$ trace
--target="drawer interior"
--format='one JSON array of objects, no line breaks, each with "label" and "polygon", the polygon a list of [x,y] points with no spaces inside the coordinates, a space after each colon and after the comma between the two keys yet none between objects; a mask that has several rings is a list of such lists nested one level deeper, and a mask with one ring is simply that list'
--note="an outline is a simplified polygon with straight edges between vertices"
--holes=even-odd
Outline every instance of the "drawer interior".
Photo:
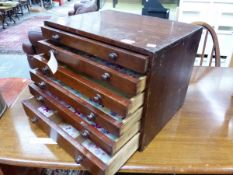
[{"label": "drawer interior", "polygon": [[[131,126],[141,119],[142,113],[142,108],[137,109],[133,114],[123,119],[123,118],[118,116],[114,113],[110,112],[110,109],[104,108],[101,106],[91,101],[87,98],[83,98],[79,94],[77,95],[76,91],[68,87],[64,87],[59,84],[52,79],[45,76],[36,71],[31,71],[31,78],[35,83],[36,85],[42,89],[47,91],[52,92],[52,94],[58,98],[62,99],[64,102],[68,104],[88,118],[91,121],[93,121],[97,124],[101,126],[113,134],[117,136],[123,135]],[[41,88],[41,82],[43,82],[43,86]]]},{"label": "drawer interior", "polygon": [[[129,69],[133,70],[137,72],[144,73],[147,71],[148,63],[148,56],[129,51],[129,50],[124,49],[107,44],[93,40],[77,35],[76,35],[59,30],[52,28],[44,26],[43,28],[42,26],[42,32],[44,37],[53,41],[57,43],[64,44],[70,47],[87,53],[91,53],[95,56],[112,63],[123,66]],[[57,37],[58,35],[57,39],[54,39],[55,34]]]},{"label": "drawer interior", "polygon": [[74,158],[76,162],[82,165],[90,171],[95,174],[103,174],[101,173],[110,174],[114,174],[133,153],[137,150],[139,141],[139,134],[136,134],[113,156],[110,155],[96,145],[90,140],[82,136],[81,131],[78,130],[73,126],[65,121],[60,117],[56,111],[50,109],[46,106],[38,102],[33,98],[29,98],[31,99],[24,100],[23,104],[26,114],[30,117],[32,122],[39,125],[45,132],[70,154]]},{"label": "drawer interior", "polygon": [[104,150],[111,155],[115,154],[129,139],[139,131],[140,127],[140,122],[138,121],[135,122],[133,126],[126,131],[122,135],[118,137],[112,134],[104,128],[98,125],[94,122],[89,121],[86,116],[85,116],[76,109],[71,106],[48,91],[43,91],[35,85],[31,84],[30,86],[29,84],[29,89],[32,95],[36,97],[39,101],[47,106],[52,109],[58,112],[58,113],[62,118],[68,122],[73,123],[73,125],[78,129],[83,131],[81,132],[87,132],[86,136]]},{"label": "drawer interior", "polygon": [[48,40],[38,41],[39,52],[46,54],[43,57],[48,60],[49,58],[49,51],[52,50],[57,54],[55,54],[56,58],[59,62],[64,64],[74,71],[85,75],[91,79],[98,80],[102,82],[102,84],[111,85],[107,87],[112,87],[114,91],[114,87],[118,91],[126,94],[126,96],[132,97],[144,91],[146,86],[146,75],[141,73],[136,72],[115,64],[102,60],[97,57],[72,49],[62,45],[58,45],[55,43]]},{"label": "drawer interior", "polygon": [[[31,117],[33,122],[37,124],[71,154],[76,162],[81,164],[95,174],[114,174],[138,148],[141,123],[141,119],[143,112],[144,94],[146,86],[146,75],[148,60],[147,56],[129,51],[102,43],[96,42],[79,36],[70,38],[70,40],[74,41],[75,47],[65,42],[56,41],[46,35],[49,40],[38,41],[38,49],[41,54],[28,57],[29,65],[33,69],[30,73],[33,83],[29,84],[29,89],[34,98],[23,101],[25,112]],[[58,68],[54,74],[50,68],[48,62],[53,56],[58,62]],[[117,55],[117,60],[109,60],[112,54]],[[63,34],[62,38],[67,39],[67,34]],[[132,64],[129,64],[130,59]]]},{"label": "drawer interior", "polygon": [[[118,114],[119,118],[124,118],[131,115],[132,114],[141,106],[142,106],[144,98],[144,93],[141,93],[133,97],[129,98],[125,96],[121,93],[117,92],[113,89],[102,85],[95,81],[93,81],[89,79],[81,74],[77,74],[74,72],[65,67],[61,66],[59,66],[58,71],[54,74],[46,73],[46,75],[50,77],[53,81],[67,89],[67,88],[76,94],[79,95],[81,94],[83,98],[92,100],[96,97],[97,93],[100,97],[99,102],[103,109],[111,108],[111,112]],[[43,69],[46,65],[47,61],[44,60],[38,55],[33,57],[30,64],[34,67],[38,67],[41,71],[43,74]]]}]

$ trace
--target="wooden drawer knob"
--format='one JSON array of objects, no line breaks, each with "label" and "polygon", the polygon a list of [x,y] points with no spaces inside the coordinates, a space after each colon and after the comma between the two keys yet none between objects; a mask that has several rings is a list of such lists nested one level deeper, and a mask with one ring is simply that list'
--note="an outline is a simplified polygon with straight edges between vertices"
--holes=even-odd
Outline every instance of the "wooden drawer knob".
[{"label": "wooden drawer knob", "polygon": [[58,54],[57,50],[51,49],[50,52],[52,52],[54,55],[55,56],[59,55]]},{"label": "wooden drawer knob", "polygon": [[119,56],[115,53],[110,53],[108,57],[109,57],[110,60],[115,61],[116,61],[116,60],[118,57]]},{"label": "wooden drawer knob", "polygon": [[37,95],[36,100],[41,102],[45,99],[41,96],[38,96]]},{"label": "wooden drawer knob", "polygon": [[101,74],[103,75],[101,76],[103,80],[109,80],[110,78],[110,74],[108,73],[103,73],[105,74]]},{"label": "wooden drawer knob", "polygon": [[94,120],[95,116],[95,114],[91,112],[88,116],[87,114],[87,119],[90,121]]},{"label": "wooden drawer knob", "polygon": [[42,89],[44,89],[46,87],[46,83],[43,81],[42,81],[38,83],[38,86]]},{"label": "wooden drawer knob", "polygon": [[83,158],[83,156],[81,155],[77,155],[75,158],[75,162],[78,164],[80,164],[82,162]]},{"label": "wooden drawer knob", "polygon": [[36,123],[38,121],[38,117],[36,116],[35,116],[31,118],[31,122],[34,123]]},{"label": "wooden drawer knob", "polygon": [[89,135],[89,131],[85,129],[85,130],[81,132],[81,135],[84,137],[88,137]]},{"label": "wooden drawer knob", "polygon": [[51,38],[53,39],[51,40],[58,41],[60,38],[61,37],[57,34],[53,34]]},{"label": "wooden drawer knob", "polygon": [[93,98],[94,100],[94,101],[99,103],[100,102],[102,97],[101,96],[100,94],[95,94],[97,95]]},{"label": "wooden drawer knob", "polygon": [[49,71],[49,67],[47,66],[46,66],[42,68],[42,72],[44,75],[48,75],[50,70]]}]

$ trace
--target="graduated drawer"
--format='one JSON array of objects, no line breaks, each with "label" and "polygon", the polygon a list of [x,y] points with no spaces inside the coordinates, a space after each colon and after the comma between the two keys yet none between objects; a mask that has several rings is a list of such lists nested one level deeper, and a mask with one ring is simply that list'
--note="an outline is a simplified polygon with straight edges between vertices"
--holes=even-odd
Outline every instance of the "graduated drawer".
[{"label": "graduated drawer", "polygon": [[52,93],[47,90],[43,90],[33,84],[30,84],[29,87],[30,93],[39,101],[44,104],[51,109],[58,112],[59,116],[60,116],[66,121],[69,123],[72,123],[74,127],[81,131],[86,138],[88,138],[97,145],[110,155],[114,155],[130,138],[138,132],[140,128],[140,124],[139,121],[134,124],[130,129],[125,132],[122,136],[118,137],[115,136],[110,133],[105,129],[97,125],[93,124],[92,124],[78,111],[69,104],[66,103],[61,99],[56,96]]},{"label": "graduated drawer", "polygon": [[143,55],[139,54],[123,49],[106,44],[77,35],[69,33],[56,29],[45,26],[41,28],[44,37],[72,48],[88,53],[95,56],[113,63],[117,64],[135,71],[140,73],[144,73],[147,71],[148,61],[148,56]]},{"label": "graduated drawer", "polygon": [[[124,92],[130,97],[132,97],[140,93],[145,89],[146,83],[146,76],[126,69],[127,68],[120,68],[124,73],[116,70],[118,69],[114,65],[110,65],[108,63],[104,62],[99,59],[95,59],[88,55],[84,55],[74,50],[71,50],[67,48],[59,46],[49,41],[44,40],[38,42],[38,48],[40,52],[49,55],[49,51],[52,50],[55,52],[56,59],[65,64],[80,72],[84,73],[93,78],[99,80],[103,81]],[[110,67],[112,66],[116,69]]]},{"label": "graduated drawer", "polygon": [[[88,100],[81,98],[83,97],[78,96],[67,89],[64,88],[55,82],[50,78],[44,75],[37,71],[30,71],[31,79],[32,79],[38,87],[42,88],[43,90],[47,90],[57,96],[57,97],[61,99],[68,104],[69,104],[80,111],[84,116],[87,116],[88,120],[92,121],[104,128],[112,134],[117,136],[121,136],[122,135],[133,126],[136,122],[140,120],[142,115],[142,108],[137,109],[134,113],[128,116],[127,118],[123,119],[119,117],[111,115],[111,113],[103,111],[101,107],[95,106],[94,106]],[[32,61],[31,64],[33,64]]]},{"label": "graduated drawer", "polygon": [[[61,66],[59,66],[58,71],[53,75],[47,71],[47,75],[53,77],[57,80],[61,81],[65,85],[70,87],[76,90],[91,100],[104,107],[111,109],[111,111],[119,115],[120,117],[125,118],[125,117],[130,115],[143,104],[144,93],[138,94],[137,96],[130,98],[125,97],[121,95],[120,94],[102,86],[97,83],[90,80],[89,80],[83,76]],[[41,56],[34,56],[33,58],[35,62],[35,65],[37,62],[37,68],[40,68],[41,70],[45,70],[47,65],[47,60],[42,58]],[[49,71],[49,68],[46,69]],[[29,63],[32,64],[34,63]]]},{"label": "graduated drawer", "polygon": [[[82,136],[81,132],[76,129],[71,125],[62,120],[55,112],[50,110],[48,111],[46,107],[37,102],[34,98],[32,98],[23,101],[24,110],[29,117],[33,123],[37,125],[53,139],[74,158],[75,162],[83,166],[93,174],[102,174],[111,175],[116,173],[120,168],[130,157],[138,148],[139,142],[139,133],[135,135],[113,156],[109,155],[100,148],[94,144],[88,139]],[[43,109],[46,109],[46,112],[43,112]]]}]

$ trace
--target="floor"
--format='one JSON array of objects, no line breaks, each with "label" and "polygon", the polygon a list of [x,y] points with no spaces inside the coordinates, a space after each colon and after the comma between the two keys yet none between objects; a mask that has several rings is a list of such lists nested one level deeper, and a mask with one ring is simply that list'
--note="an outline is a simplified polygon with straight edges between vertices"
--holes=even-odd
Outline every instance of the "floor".
[{"label": "floor", "polygon": [[[29,66],[27,62],[26,55],[24,54],[0,54],[0,78],[18,77],[23,78],[30,78],[29,75]],[[141,0],[119,0],[119,2],[116,6],[116,8],[112,8],[112,0],[107,0],[107,1],[104,6],[101,10],[112,9],[119,11],[129,12],[130,13],[141,14],[142,5],[141,4]],[[35,12],[27,13],[20,19],[23,20],[29,18],[33,16],[39,16],[48,15],[53,17],[60,16],[66,16],[68,11],[72,9],[73,8],[73,4],[79,1],[80,0],[71,0],[70,2],[66,2],[63,6],[59,7],[55,7],[50,10],[46,10],[41,12]],[[176,18],[176,5],[172,4],[164,4],[165,7],[170,9],[170,19],[175,20]]]},{"label": "floor", "polygon": [[[29,73],[29,66],[27,62],[27,59],[25,54],[0,54],[0,78],[10,78],[14,77],[25,78],[30,78]],[[54,17],[59,16],[66,16],[68,11],[72,9],[73,8],[73,4],[79,0],[73,0],[73,1],[65,3],[62,7],[55,7],[50,10],[39,12],[37,12],[25,13],[25,15],[20,17],[20,20],[24,20],[28,18],[30,18],[34,16],[50,16]],[[15,25],[17,25],[17,20],[16,23]],[[1,29],[0,31],[1,33]]]}]

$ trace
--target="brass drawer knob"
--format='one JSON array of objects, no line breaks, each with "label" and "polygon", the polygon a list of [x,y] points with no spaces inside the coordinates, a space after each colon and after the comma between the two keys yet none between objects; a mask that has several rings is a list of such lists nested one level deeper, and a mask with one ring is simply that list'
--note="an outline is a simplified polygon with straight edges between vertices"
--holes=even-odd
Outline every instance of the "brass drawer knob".
[{"label": "brass drawer knob", "polygon": [[38,96],[37,95],[36,100],[41,102],[42,101],[45,99],[41,96]]},{"label": "brass drawer knob", "polygon": [[115,61],[117,60],[118,56],[116,53],[110,53],[108,56],[110,60]]},{"label": "brass drawer knob", "polygon": [[81,155],[77,155],[75,158],[75,162],[78,164],[80,164],[82,162],[83,158],[83,156]]},{"label": "brass drawer knob", "polygon": [[101,99],[102,98],[100,94],[95,94],[97,95],[93,98],[94,100],[94,101],[99,103]]},{"label": "brass drawer knob", "polygon": [[103,73],[105,74],[101,74],[103,75],[101,76],[103,80],[109,80],[110,78],[110,74],[108,73]]},{"label": "brass drawer knob", "polygon": [[38,83],[38,86],[42,89],[44,89],[46,87],[46,83],[43,81],[42,81]]},{"label": "brass drawer knob", "polygon": [[60,36],[57,34],[53,34],[51,38],[52,38],[52,40],[56,41],[60,39]]},{"label": "brass drawer knob", "polygon": [[87,119],[90,121],[94,119],[95,118],[95,114],[91,112],[88,116],[87,114]]},{"label": "brass drawer knob", "polygon": [[38,117],[36,116],[35,116],[31,118],[31,122],[34,123],[36,123],[38,121]]},{"label": "brass drawer knob", "polygon": [[81,135],[84,137],[88,137],[89,135],[89,131],[85,129],[85,130],[81,132]]}]

